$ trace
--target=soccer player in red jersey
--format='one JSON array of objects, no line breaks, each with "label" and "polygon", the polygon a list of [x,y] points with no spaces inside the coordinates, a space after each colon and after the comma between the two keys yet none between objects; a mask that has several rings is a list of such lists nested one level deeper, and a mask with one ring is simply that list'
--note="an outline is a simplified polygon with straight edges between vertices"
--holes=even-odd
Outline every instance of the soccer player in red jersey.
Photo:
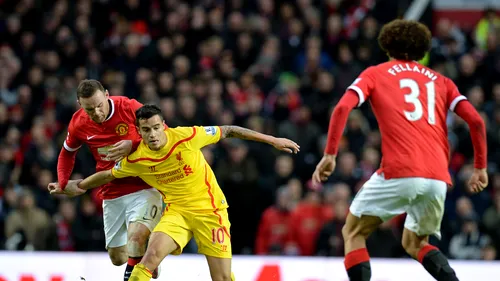
[{"label": "soccer player in red jersey", "polygon": [[382,159],[380,169],[365,183],[352,202],[346,222],[342,230],[345,246],[345,267],[351,281],[370,281],[371,272],[366,244],[367,237],[383,222],[403,213],[407,213],[402,241],[403,246],[409,255],[420,262],[423,266],[436,280],[445,281],[459,280],[446,257],[435,247],[428,243],[429,234],[440,238],[440,227],[443,215],[447,186],[452,184],[448,170],[449,154],[446,119],[448,110],[453,111],[469,124],[474,150],[474,171],[468,183],[468,190],[473,193],[482,191],[488,184],[485,126],[481,117],[450,79],[416,62],[430,49],[431,35],[427,27],[415,21],[395,20],[383,26],[378,39],[380,47],[389,55],[390,61],[365,69],[348,89],[335,108],[330,121],[327,146],[323,157],[312,176],[315,183],[327,180],[335,168],[338,146],[349,112],[369,99],[379,125],[382,138]]},{"label": "soccer player in red jersey", "polygon": [[[81,108],[73,116],[70,122],[66,139],[59,155],[57,171],[58,176],[58,186],[63,189],[67,184],[73,169],[77,150],[84,144],[88,145],[97,163],[96,171],[111,169],[117,161],[128,155],[131,151],[139,145],[141,139],[135,127],[135,111],[143,105],[132,98],[120,97],[111,97],[98,80],[82,80],[77,89],[77,98]],[[150,233],[160,220],[162,211],[162,198],[158,191],[152,188],[138,177],[129,177],[121,179],[117,179],[100,187],[98,194],[103,200],[103,217],[107,251],[113,264],[119,266],[127,263],[124,280],[128,280],[134,266],[142,259]],[[56,187],[57,183],[49,184],[49,189]]]}]

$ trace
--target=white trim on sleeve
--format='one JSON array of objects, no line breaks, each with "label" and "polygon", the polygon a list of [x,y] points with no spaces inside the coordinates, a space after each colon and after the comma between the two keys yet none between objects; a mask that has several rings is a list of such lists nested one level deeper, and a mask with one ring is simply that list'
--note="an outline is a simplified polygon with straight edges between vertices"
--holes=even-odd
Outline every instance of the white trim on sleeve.
[{"label": "white trim on sleeve", "polygon": [[359,99],[358,107],[359,107],[363,104],[365,100],[363,91],[357,86],[353,85],[352,85],[347,88],[348,89],[355,91],[358,95]]},{"label": "white trim on sleeve", "polygon": [[80,146],[76,148],[72,148],[67,145],[66,141],[64,141],[63,146],[67,151],[72,152],[76,151],[82,147]]},{"label": "white trim on sleeve", "polygon": [[463,100],[467,100],[467,98],[465,96],[461,95],[459,96],[457,96],[451,103],[449,109],[452,111],[456,110],[455,109],[455,108],[459,102]]}]

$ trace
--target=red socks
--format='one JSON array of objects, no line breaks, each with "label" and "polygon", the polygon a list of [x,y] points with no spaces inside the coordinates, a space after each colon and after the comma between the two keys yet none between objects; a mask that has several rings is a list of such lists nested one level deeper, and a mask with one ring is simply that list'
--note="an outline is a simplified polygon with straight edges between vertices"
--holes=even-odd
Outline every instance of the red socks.
[{"label": "red socks", "polygon": [[[446,257],[435,247],[431,245],[426,245],[417,253],[417,259],[430,274],[438,281],[459,281],[454,271],[450,266]],[[347,273],[350,281],[369,281],[371,277],[370,259],[366,248],[362,248],[350,252],[346,254],[344,262]]]},{"label": "red socks", "polygon": [[345,257],[344,264],[350,281],[369,281],[371,277],[371,269],[369,260],[369,256],[368,252],[366,248],[362,248],[349,252]]},{"label": "red socks", "polygon": [[448,260],[445,255],[440,252],[439,249],[431,245],[426,245],[420,249],[417,255],[417,259],[427,271],[431,275],[438,281],[459,281],[454,270],[449,264]]},{"label": "red socks", "polygon": [[137,264],[141,261],[142,257],[129,257],[128,260],[127,264],[131,266],[135,266]]},{"label": "red socks", "polygon": [[362,248],[349,252],[345,257],[344,263],[346,270],[348,270],[353,267],[364,262],[369,262],[370,257],[366,248]]},{"label": "red socks", "polygon": [[427,254],[428,253],[433,250],[439,251],[440,250],[436,247],[431,245],[426,245],[418,252],[417,256],[417,260],[421,263],[423,262],[424,258]]}]

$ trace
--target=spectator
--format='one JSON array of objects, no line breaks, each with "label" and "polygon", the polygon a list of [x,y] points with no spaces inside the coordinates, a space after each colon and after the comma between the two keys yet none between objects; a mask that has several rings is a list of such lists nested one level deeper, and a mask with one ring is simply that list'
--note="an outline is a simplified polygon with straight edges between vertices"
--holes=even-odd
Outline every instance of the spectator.
[{"label": "spectator", "polygon": [[362,157],[360,163],[360,168],[362,171],[362,179],[364,180],[368,180],[371,176],[378,168],[378,164],[380,161],[380,156],[379,152],[375,149],[371,147],[368,147],[364,149],[362,153]]},{"label": "spectator", "polygon": [[291,199],[291,203],[290,210],[294,210],[296,207],[300,202],[302,200],[303,190],[302,182],[298,179],[296,178],[292,178],[288,181],[287,186],[287,188],[290,193]]},{"label": "spectator", "polygon": [[97,212],[97,208],[89,195],[83,195],[80,201],[79,208],[79,212],[75,220],[71,230],[74,235],[74,245],[76,251],[101,251],[105,241],[104,232],[102,226],[103,222],[101,216]]},{"label": "spectator", "polygon": [[296,142],[301,143],[301,151],[308,153],[313,151],[314,145],[315,140],[320,132],[320,128],[316,124],[312,122],[311,118],[312,112],[308,107],[304,106],[299,108],[294,112],[289,120],[283,122],[278,128],[278,134],[283,137],[296,140]]},{"label": "spectator", "polygon": [[72,228],[76,216],[76,212],[74,202],[69,200],[63,200],[59,206],[59,212],[54,215],[54,220],[56,224],[59,247],[60,251],[75,251],[74,238],[73,240],[74,234]]},{"label": "spectator", "polygon": [[356,166],[357,164],[356,157],[353,153],[350,152],[339,155],[338,163],[338,167],[334,173],[332,177],[334,182],[343,182],[348,184],[351,188],[354,192],[354,190],[362,175]]},{"label": "spectator", "polygon": [[496,260],[497,256],[497,253],[496,248],[491,245],[487,245],[489,246],[484,247],[482,251],[481,259],[483,260],[490,261]]},{"label": "spectator", "polygon": [[480,74],[477,70],[477,62],[471,54],[466,54],[460,57],[458,66],[459,68],[458,82],[456,83],[458,88],[462,93],[466,93],[471,88],[476,85],[483,86],[483,82]]},{"label": "spectator", "polygon": [[313,255],[316,251],[316,242],[323,226],[331,217],[330,207],[326,207],[321,204],[321,194],[318,192],[310,189],[306,194],[304,199],[294,210],[291,214],[289,220],[289,233],[284,252],[287,255],[299,255],[306,256]]},{"label": "spectator", "polygon": [[304,98],[304,102],[311,111],[311,117],[313,121],[319,125],[319,129],[323,132],[328,126],[330,108],[334,100],[339,97],[339,93],[336,90],[336,79],[329,71],[320,71],[316,80],[310,85],[303,85],[300,90],[301,94]]},{"label": "spectator", "polygon": [[[319,234],[317,241],[316,251],[316,255],[323,256],[344,256],[344,243],[342,235],[342,228],[345,223],[346,218],[348,213],[348,207],[350,203],[350,200],[346,200],[343,198],[335,198],[330,207],[334,207],[334,215],[333,219],[326,223],[322,228]],[[335,189],[340,191],[343,190],[342,186],[339,186]]]},{"label": "spectator", "polygon": [[35,205],[35,198],[31,191],[27,189],[23,189],[19,195],[18,199],[17,208],[8,215],[5,222],[5,236],[7,240],[7,249],[14,250],[55,250],[54,245],[51,245],[51,240],[54,236],[54,226],[46,212]]},{"label": "spectator", "polygon": [[432,51],[433,55],[437,55],[442,56],[446,58],[455,59],[464,53],[465,49],[465,37],[464,35],[457,26],[453,25],[451,21],[445,18],[441,18],[438,22],[436,26],[436,35],[432,41]]},{"label": "spectator", "polygon": [[483,223],[488,234],[492,239],[493,242],[498,249],[500,241],[500,192],[496,192],[494,198],[493,206],[488,208],[483,216]]},{"label": "spectator", "polygon": [[289,224],[290,212],[293,206],[292,195],[289,188],[283,186],[276,191],[277,197],[275,205],[269,207],[264,211],[260,220],[258,231],[256,237],[255,253],[259,255],[267,255],[271,254],[280,255],[284,253],[286,239],[289,234],[289,229],[288,231]]},{"label": "spectator", "polygon": [[496,30],[494,29],[500,28],[500,18],[496,12],[494,8],[489,8],[484,11],[484,17],[478,22],[474,31],[476,44],[482,49],[486,49],[487,40],[488,36]]},{"label": "spectator", "polygon": [[480,232],[477,221],[477,216],[472,214],[462,218],[462,223],[460,232],[456,234],[451,238],[449,251],[452,258],[459,259],[480,259],[484,248],[488,246],[491,240],[488,236]]}]

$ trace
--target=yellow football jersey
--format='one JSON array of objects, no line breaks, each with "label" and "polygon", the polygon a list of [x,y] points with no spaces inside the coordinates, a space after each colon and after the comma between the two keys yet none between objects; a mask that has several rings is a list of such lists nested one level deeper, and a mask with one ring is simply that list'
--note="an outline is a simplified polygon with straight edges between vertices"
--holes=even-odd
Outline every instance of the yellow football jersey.
[{"label": "yellow football jersey", "polygon": [[221,128],[216,126],[206,127],[198,126],[194,127],[183,127],[169,128],[164,131],[167,137],[167,143],[161,150],[153,151],[142,141],[136,151],[131,154],[126,158],[116,164],[112,170],[113,177],[120,178],[132,176],[138,176],[151,186],[160,191],[168,208],[180,208],[184,210],[201,211],[213,211],[217,209],[224,209],[228,207],[224,194],[219,186],[212,170],[206,161],[200,149],[204,146],[218,142],[221,137]]}]

